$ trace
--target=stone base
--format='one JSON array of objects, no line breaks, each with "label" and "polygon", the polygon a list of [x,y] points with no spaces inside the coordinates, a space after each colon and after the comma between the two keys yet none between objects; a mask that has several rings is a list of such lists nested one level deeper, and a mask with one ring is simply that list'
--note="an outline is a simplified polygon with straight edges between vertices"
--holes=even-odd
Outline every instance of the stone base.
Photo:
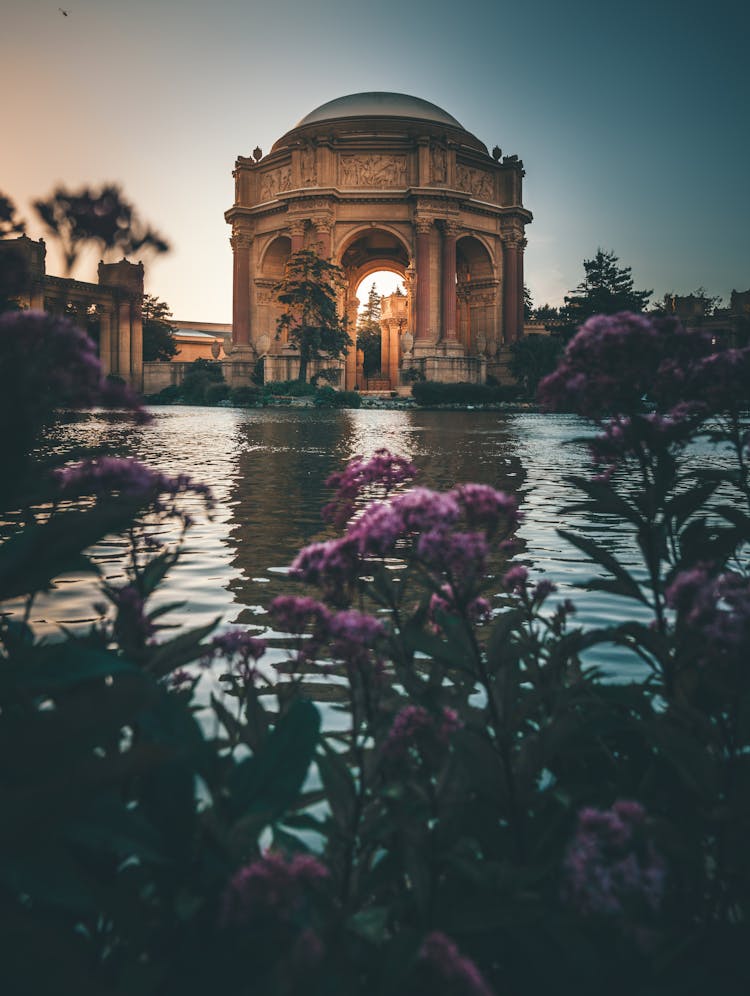
[{"label": "stone base", "polygon": [[464,356],[464,348],[458,343],[458,350],[454,351],[451,344],[447,349],[440,344],[430,348],[414,346],[413,355],[404,358],[403,368],[417,368],[425,380],[446,383],[474,383],[481,384],[486,381],[487,365],[486,357],[480,356]]},{"label": "stone base", "polygon": [[501,346],[498,351],[496,357],[492,362],[488,364],[487,371],[488,375],[492,375],[502,386],[514,386],[518,383],[509,370],[510,354],[510,350],[508,346]]},{"label": "stone base", "polygon": [[[299,372],[299,354],[295,351],[285,351],[277,354],[267,354],[264,358],[264,383],[296,380]],[[333,367],[337,368],[339,372],[338,382],[330,385],[336,388],[344,383],[344,361],[332,358],[311,360],[308,364],[308,381],[321,370]],[[322,384],[331,383],[327,381],[321,381]]]}]

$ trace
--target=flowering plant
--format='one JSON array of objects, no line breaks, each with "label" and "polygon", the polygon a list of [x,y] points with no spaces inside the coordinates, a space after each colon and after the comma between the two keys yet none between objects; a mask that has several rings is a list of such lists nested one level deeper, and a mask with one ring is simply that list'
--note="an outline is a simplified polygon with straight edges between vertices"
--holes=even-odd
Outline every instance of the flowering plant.
[{"label": "flowering plant", "polygon": [[[0,622],[0,777],[6,802],[0,875],[3,992],[60,992],[60,978],[79,994],[350,994],[477,996],[561,992],[634,994],[745,993],[750,985],[744,949],[750,913],[750,868],[746,856],[750,744],[748,509],[747,348],[712,354],[702,337],[627,314],[587,322],[541,389],[545,402],[595,419],[590,472],[573,478],[588,512],[601,521],[626,523],[643,563],[639,570],[587,536],[561,532],[596,568],[589,586],[638,609],[626,623],[591,631],[576,625],[575,605],[513,558],[521,512],[513,498],[487,485],[458,484],[445,494],[411,484],[417,468],[386,451],[358,458],[329,482],[335,493],[324,514],[340,533],[300,550],[289,572],[300,588],[268,606],[266,633],[236,627],[212,636],[213,625],[169,636],[150,600],[178,557],[153,538],[152,523],[182,514],[181,494],[196,490],[210,508],[210,495],[191,481],[109,458],[79,459],[44,477],[51,499],[0,546],[0,598],[30,597],[81,558],[106,531],[127,530],[133,547],[125,585],[105,584],[101,619],[87,634],[44,645],[16,613]],[[633,651],[632,679],[612,682],[600,666],[602,646],[614,642]]]}]

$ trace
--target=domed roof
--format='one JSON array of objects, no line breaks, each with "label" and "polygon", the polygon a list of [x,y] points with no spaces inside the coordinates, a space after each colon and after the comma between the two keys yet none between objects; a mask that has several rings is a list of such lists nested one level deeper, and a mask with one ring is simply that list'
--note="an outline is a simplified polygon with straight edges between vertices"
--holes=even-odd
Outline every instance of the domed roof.
[{"label": "domed roof", "polygon": [[428,101],[407,94],[384,92],[366,92],[344,96],[325,103],[316,108],[298,122],[294,129],[322,122],[354,117],[402,117],[433,122],[463,130],[463,126],[451,115],[438,106]]}]

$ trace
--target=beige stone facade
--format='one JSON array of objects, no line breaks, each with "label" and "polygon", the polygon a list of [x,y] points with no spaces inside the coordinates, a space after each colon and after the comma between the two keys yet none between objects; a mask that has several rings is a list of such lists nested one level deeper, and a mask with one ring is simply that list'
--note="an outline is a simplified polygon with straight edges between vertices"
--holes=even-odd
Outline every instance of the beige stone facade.
[{"label": "beige stone facade", "polygon": [[[266,379],[288,379],[297,367],[296,353],[276,337],[276,323],[280,310],[274,291],[292,251],[311,247],[343,268],[348,289],[340,297],[341,314],[349,314],[351,330],[356,327],[358,284],[378,270],[390,270],[401,275],[408,291],[402,315],[394,316],[398,331],[385,344],[383,374],[395,389],[405,369],[417,367],[428,379],[480,381],[502,367],[502,351],[523,332],[523,272],[524,228],[532,216],[522,205],[523,162],[494,148],[493,155],[451,115],[426,101],[400,94],[372,93],[346,96],[316,109],[277,142],[266,156],[257,148],[251,157],[238,157],[235,168],[235,201],[224,217],[231,226],[234,261],[233,339],[228,365],[235,380],[259,357],[265,357]],[[357,352],[352,348],[343,366],[342,385],[357,387]]]}]

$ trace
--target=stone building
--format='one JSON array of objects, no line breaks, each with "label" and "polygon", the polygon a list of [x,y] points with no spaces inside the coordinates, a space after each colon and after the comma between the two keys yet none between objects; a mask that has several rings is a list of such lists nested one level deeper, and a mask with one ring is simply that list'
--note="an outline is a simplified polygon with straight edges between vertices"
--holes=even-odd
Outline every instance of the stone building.
[{"label": "stone building", "polygon": [[0,253],[14,255],[19,261],[19,285],[15,297],[21,307],[44,310],[52,314],[67,316],[96,338],[103,372],[121,377],[137,390],[141,390],[143,379],[142,336],[143,263],[134,264],[126,260],[108,264],[100,262],[98,268],[98,284],[46,275],[46,246],[43,239],[35,241],[22,234],[19,238],[0,240]]},{"label": "stone building", "polygon": [[[522,205],[523,163],[515,156],[503,156],[496,146],[492,154],[449,113],[423,99],[395,93],[363,93],[341,97],[315,109],[278,140],[266,156],[257,148],[251,157],[238,157],[235,167],[235,202],[224,216],[230,225],[234,264],[232,349],[228,365],[231,380],[244,380],[259,357],[265,357],[265,379],[282,380],[294,376],[298,367],[297,352],[276,338],[276,322],[280,309],[273,290],[292,251],[311,247],[343,268],[347,288],[339,303],[355,329],[358,285],[375,271],[390,270],[402,276],[407,290],[406,312],[395,336],[388,334],[384,365],[391,387],[406,367],[432,380],[480,382],[503,369],[503,352],[523,331],[523,277],[524,227],[533,217]],[[357,383],[356,349],[351,349],[343,366],[342,385],[352,389]]]}]

